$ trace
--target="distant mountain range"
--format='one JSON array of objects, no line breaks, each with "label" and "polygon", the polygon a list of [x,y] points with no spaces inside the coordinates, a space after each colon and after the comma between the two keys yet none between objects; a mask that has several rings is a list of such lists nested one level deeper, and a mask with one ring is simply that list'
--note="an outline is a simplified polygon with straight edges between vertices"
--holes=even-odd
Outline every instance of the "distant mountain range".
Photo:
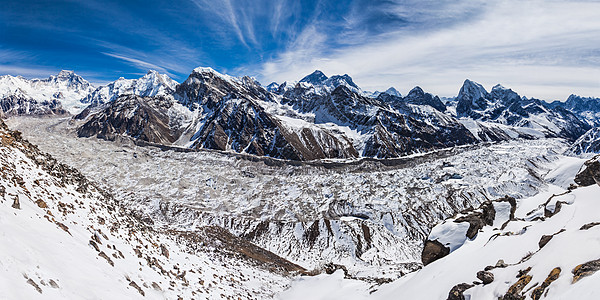
[{"label": "distant mountain range", "polygon": [[443,148],[485,142],[494,142],[518,138],[531,139],[554,137],[575,141],[598,124],[600,119],[600,99],[571,96],[564,102],[548,102],[523,96],[498,84],[489,92],[478,83],[466,79],[456,98],[443,100],[416,87],[403,97],[393,86],[384,92],[364,92],[347,74],[328,77],[318,70],[295,82],[272,83],[265,87],[252,78],[223,75],[210,68],[196,68],[184,82],[179,84],[165,75],[152,70],[139,79],[119,79],[104,86],[96,87],[71,71],[62,71],[56,76],[41,80],[5,75],[0,78],[0,105],[5,116],[24,115],[74,114],[81,123],[77,133],[82,137],[96,136],[107,139],[125,136],[152,143],[197,149],[212,149],[294,160],[343,159],[364,157],[391,158]]}]

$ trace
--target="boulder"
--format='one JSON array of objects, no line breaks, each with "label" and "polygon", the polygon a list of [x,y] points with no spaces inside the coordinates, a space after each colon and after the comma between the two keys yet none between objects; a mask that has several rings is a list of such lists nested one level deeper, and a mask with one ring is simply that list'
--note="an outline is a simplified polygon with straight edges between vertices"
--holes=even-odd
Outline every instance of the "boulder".
[{"label": "boulder", "polygon": [[576,176],[574,181],[581,186],[589,186],[595,184],[600,185],[600,155],[596,155],[595,157],[585,162],[584,166]]},{"label": "boulder", "polygon": [[494,281],[494,274],[488,271],[478,271],[476,277],[481,280],[483,284],[488,284]]},{"label": "boulder", "polygon": [[466,283],[462,283],[453,287],[449,293],[447,300],[464,300],[466,299],[464,295],[463,296],[464,291],[473,287],[474,285]]},{"label": "boulder", "polygon": [[445,246],[437,240],[426,240],[424,246],[422,253],[422,261],[424,265],[427,265],[434,261],[446,256],[450,253],[450,248]]},{"label": "boulder", "polygon": [[581,279],[581,278],[589,276],[600,270],[600,259],[590,261],[579,265],[575,267],[572,271],[573,275],[573,278],[572,283],[575,283]]}]

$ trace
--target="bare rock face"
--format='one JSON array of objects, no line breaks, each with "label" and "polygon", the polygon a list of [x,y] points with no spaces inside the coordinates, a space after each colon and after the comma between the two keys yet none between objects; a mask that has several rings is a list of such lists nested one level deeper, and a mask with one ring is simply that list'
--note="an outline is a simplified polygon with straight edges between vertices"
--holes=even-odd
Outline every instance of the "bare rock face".
[{"label": "bare rock face", "polygon": [[446,256],[450,253],[450,248],[445,246],[437,240],[426,240],[425,244],[422,252],[421,259],[424,265],[427,265],[434,261]]},{"label": "bare rock face", "polygon": [[481,280],[483,284],[488,284],[494,281],[494,274],[488,271],[478,271],[476,277]]},{"label": "bare rock face", "polygon": [[216,104],[215,111],[192,139],[196,140],[192,147],[225,150],[231,149],[237,152],[244,152],[261,156],[266,156],[296,160],[309,160],[327,158],[349,158],[359,156],[350,141],[338,138],[325,130],[312,130],[306,129],[296,132],[289,129],[277,118],[266,112],[263,108],[249,100],[240,101],[226,101]]},{"label": "bare rock face", "polygon": [[[550,108],[542,101],[537,99],[522,97],[518,94],[510,89],[497,85],[488,93],[480,84],[466,79],[457,97],[458,102],[456,109],[458,117],[468,117],[474,119],[488,122],[501,123],[511,126],[523,126],[527,127],[535,123],[542,126],[547,137],[559,137],[574,141],[590,129],[589,125],[583,122],[573,113],[561,107],[556,107]],[[549,122],[554,124],[554,126],[543,126],[534,119],[538,117],[544,118]],[[532,138],[534,137],[525,135],[523,138]]]},{"label": "bare rock face", "polygon": [[[452,226],[444,231],[451,232],[457,237],[462,236],[464,238],[473,239],[484,226],[493,226],[496,216],[495,203],[507,202],[510,206],[510,210],[507,222],[514,220],[514,215],[516,208],[516,199],[507,196],[491,201],[483,202],[478,209],[471,208],[463,211],[457,216],[451,218],[452,222],[439,224],[438,226]],[[428,239],[425,241],[421,259],[424,265],[428,264],[451,253],[451,248],[445,246],[447,241],[440,241],[430,235]],[[452,223],[468,223],[469,226],[466,232],[458,232]],[[462,245],[455,245],[453,251]]]},{"label": "bare rock face", "polygon": [[473,287],[475,285],[465,283],[461,283],[453,287],[449,293],[447,300],[464,300],[466,299],[464,295],[463,296],[464,291],[465,291]]},{"label": "bare rock face", "polygon": [[524,274],[510,287],[504,296],[499,299],[504,300],[518,300],[525,299],[525,295],[523,295],[523,290],[529,283],[532,279],[531,275]]},{"label": "bare rock face", "polygon": [[469,239],[473,239],[482,228],[486,225],[492,226],[495,218],[495,210],[493,205],[491,201],[487,201],[482,203],[480,207],[480,211],[476,211],[472,212],[465,216],[459,217],[454,221],[458,223],[463,222],[469,222],[469,228],[466,235]]},{"label": "bare rock face", "polygon": [[584,167],[576,176],[574,180],[578,184],[582,186],[589,186],[595,184],[600,185],[600,155],[598,155],[593,158],[589,160],[584,163]]},{"label": "bare rock face", "polygon": [[203,125],[192,137],[193,143],[192,148],[204,148],[222,150],[230,150],[263,156],[295,160],[310,160],[326,158],[348,158],[357,157],[358,153],[354,148],[350,140],[337,136],[325,129],[313,128],[304,128],[300,130],[294,130],[285,125],[280,119],[265,110],[258,102],[273,102],[274,95],[261,87],[259,83],[247,76],[240,79],[227,77],[209,69],[196,69],[185,82],[177,87],[176,96],[180,103],[201,115],[205,113]]},{"label": "bare rock face", "polygon": [[36,101],[36,100],[24,96],[14,95],[10,95],[1,99],[0,100],[0,113],[5,116],[22,115],[64,115],[69,113],[62,107],[61,101],[55,99],[51,100]]},{"label": "bare rock face", "polygon": [[584,263],[577,266],[572,270],[573,278],[572,282],[575,283],[581,279],[581,278],[589,276],[595,273],[599,270],[600,270],[600,259],[596,260],[595,260]]},{"label": "bare rock face", "polygon": [[80,114],[81,118],[87,117],[86,122],[78,128],[77,132],[79,137],[87,137],[96,136],[103,139],[113,140],[119,135],[129,136],[147,142],[163,144],[170,144],[175,141],[177,133],[169,125],[169,117],[166,111],[173,105],[168,99],[161,97],[146,98],[132,95],[128,95],[108,103],[95,108],[89,107]]},{"label": "bare rock face", "polygon": [[552,282],[559,278],[561,272],[561,268],[557,267],[556,266],[549,274],[542,284],[534,289],[531,295],[531,296],[533,300],[537,300],[541,299],[545,292]]}]

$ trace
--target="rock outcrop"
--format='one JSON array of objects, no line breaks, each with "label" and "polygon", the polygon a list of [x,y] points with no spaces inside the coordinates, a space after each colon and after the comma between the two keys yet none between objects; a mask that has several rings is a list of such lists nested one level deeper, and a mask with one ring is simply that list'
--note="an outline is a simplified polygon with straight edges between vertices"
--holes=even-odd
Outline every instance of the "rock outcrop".
[{"label": "rock outcrop", "polygon": [[593,158],[585,162],[583,168],[579,171],[574,180],[578,184],[582,186],[589,186],[595,184],[600,185],[600,155],[598,155]]}]

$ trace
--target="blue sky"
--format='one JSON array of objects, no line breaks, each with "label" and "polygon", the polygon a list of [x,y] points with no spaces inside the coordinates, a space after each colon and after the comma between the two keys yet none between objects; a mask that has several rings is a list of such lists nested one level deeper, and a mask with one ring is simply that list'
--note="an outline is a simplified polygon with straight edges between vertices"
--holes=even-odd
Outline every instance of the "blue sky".
[{"label": "blue sky", "polygon": [[509,0],[488,1],[476,0],[407,0],[269,1],[265,0],[107,1],[0,1],[0,74],[22,75],[26,77],[45,77],[62,69],[74,70],[93,83],[104,83],[122,77],[137,78],[151,68],[167,74],[182,82],[196,66],[209,66],[221,72],[236,76],[251,75],[266,84],[272,81],[297,80],[317,68],[329,75],[348,73],[363,89],[374,90],[394,86],[404,94],[417,84],[430,92],[444,96],[456,95],[465,77],[477,81],[489,88],[498,82],[528,96],[550,99],[564,99],[571,93],[600,97],[600,1],[538,0],[525,1]]}]

